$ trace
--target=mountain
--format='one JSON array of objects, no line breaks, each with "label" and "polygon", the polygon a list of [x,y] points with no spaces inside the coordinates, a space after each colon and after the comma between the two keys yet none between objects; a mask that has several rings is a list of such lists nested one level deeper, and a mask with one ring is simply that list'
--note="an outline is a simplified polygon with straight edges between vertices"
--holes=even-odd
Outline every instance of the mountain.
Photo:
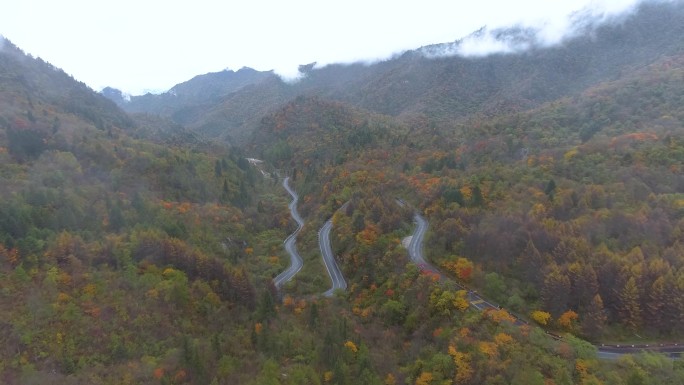
[{"label": "mountain", "polygon": [[[266,112],[273,111],[298,95],[315,96],[344,102],[364,109],[405,119],[424,117],[442,128],[478,116],[492,116],[507,112],[525,111],[562,96],[578,93],[591,85],[610,80],[622,73],[651,63],[655,57],[675,55],[684,49],[681,37],[684,32],[684,8],[680,2],[668,3],[645,3],[632,15],[622,20],[585,28],[583,32],[555,47],[534,46],[521,52],[480,57],[436,56],[434,52],[453,52],[460,42],[431,46],[407,52],[395,58],[375,64],[330,65],[323,68],[302,67],[305,77],[296,83],[285,83],[271,74],[261,74],[261,79],[241,88],[229,87],[214,93],[224,95],[211,101],[198,92],[189,93],[190,109],[179,109],[170,93],[147,97],[161,102],[152,106],[136,102],[124,107],[131,111],[145,112],[165,115],[208,137],[224,139],[232,143],[243,143],[258,125],[260,117]],[[505,42],[526,37],[518,30],[492,31],[493,36]],[[201,88],[200,77],[187,82],[184,86]]]},{"label": "mountain", "polygon": [[[0,323],[0,383],[7,384],[394,384],[684,384],[684,367],[663,354],[647,352],[606,360],[605,344],[620,352],[648,349],[681,353],[684,310],[684,54],[681,48],[682,2],[645,5],[633,16],[552,47],[537,46],[528,30],[479,31],[470,39],[487,34],[532,47],[529,51],[476,58],[426,56],[462,45],[463,41],[412,51],[380,64],[301,68],[308,75],[298,83],[285,83],[272,74],[248,70],[197,77],[178,88],[185,101],[177,102],[171,94],[141,97],[154,112],[128,112],[41,60],[27,56],[8,42],[0,53]],[[331,283],[320,254],[326,236],[348,288],[324,297]],[[294,241],[304,265],[292,280],[277,289],[272,281],[291,261],[282,241]],[[122,92],[106,88],[103,93],[130,109]],[[433,268],[410,257],[407,248],[420,249]],[[282,175],[290,177],[287,191],[281,187]]]},{"label": "mountain", "polygon": [[110,87],[106,87],[99,92],[105,97],[116,103],[116,104],[120,106],[124,104],[128,101],[127,99],[122,92],[123,91]]}]

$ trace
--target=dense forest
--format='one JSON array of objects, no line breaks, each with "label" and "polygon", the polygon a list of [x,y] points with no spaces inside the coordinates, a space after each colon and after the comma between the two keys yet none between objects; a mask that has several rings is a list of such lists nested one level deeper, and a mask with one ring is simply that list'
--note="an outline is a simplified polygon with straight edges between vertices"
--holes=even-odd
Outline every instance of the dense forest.
[{"label": "dense forest", "polygon": [[[684,384],[684,362],[651,349],[629,355],[600,356],[601,344],[662,344],[684,341],[684,52],[681,38],[684,10],[681,2],[646,5],[620,25],[604,25],[559,47],[473,59],[457,57],[427,58],[419,49],[379,64],[303,68],[308,76],[299,83],[287,85],[274,75],[248,69],[199,76],[173,88],[175,95],[148,95],[126,102],[115,89],[98,94],[42,59],[30,57],[6,40],[0,53],[0,378],[2,384],[527,384]],[[290,263],[282,242],[297,228],[288,208],[291,197],[280,184],[286,174],[299,196],[297,208],[305,222],[295,241],[305,266],[278,291],[271,280]],[[330,283],[319,247],[319,229],[332,217],[332,248],[349,288],[325,298]],[[414,233],[416,212],[429,222],[423,253],[439,273],[410,262],[406,237]],[[498,306],[481,311],[471,304],[465,286]]]}]

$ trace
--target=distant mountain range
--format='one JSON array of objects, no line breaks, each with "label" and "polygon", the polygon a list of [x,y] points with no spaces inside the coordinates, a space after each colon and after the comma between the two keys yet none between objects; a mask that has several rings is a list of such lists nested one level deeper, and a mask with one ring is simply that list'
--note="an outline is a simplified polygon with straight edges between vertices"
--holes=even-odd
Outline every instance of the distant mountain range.
[{"label": "distant mountain range", "polygon": [[[437,56],[438,52],[453,52],[460,42],[429,46],[407,52],[393,59],[370,65],[361,64],[335,65],[318,68],[312,65],[300,67],[305,77],[296,83],[286,83],[271,72],[261,72],[246,68],[236,72],[226,71],[198,76],[159,95],[133,96],[127,102],[118,91],[107,88],[102,92],[128,112],[155,114],[169,118],[208,138],[225,140],[234,144],[245,143],[264,116],[298,96],[315,96],[346,103],[352,106],[403,119],[427,119],[436,126],[443,127],[478,116],[493,116],[503,113],[526,111],[543,103],[568,95],[575,95],[590,86],[613,79],[646,65],[661,57],[681,53],[684,49],[684,7],[681,2],[643,4],[636,13],[621,21],[585,29],[583,33],[557,46],[545,48],[532,45],[530,49],[518,53],[494,54],[484,57]],[[492,31],[492,36],[502,41],[531,39],[529,31],[511,30]]]},{"label": "distant mountain range", "polygon": [[243,68],[237,71],[228,70],[196,76],[190,80],[175,86],[168,91],[158,95],[149,93],[144,95],[127,98],[118,90],[108,87],[104,89],[102,93],[130,112],[144,112],[148,113],[173,116],[174,114],[178,115],[179,123],[183,121],[183,114],[178,114],[178,110],[187,110],[202,105],[215,103],[223,97],[239,90],[249,85],[254,84],[274,75],[270,72],[262,72],[247,68]]}]

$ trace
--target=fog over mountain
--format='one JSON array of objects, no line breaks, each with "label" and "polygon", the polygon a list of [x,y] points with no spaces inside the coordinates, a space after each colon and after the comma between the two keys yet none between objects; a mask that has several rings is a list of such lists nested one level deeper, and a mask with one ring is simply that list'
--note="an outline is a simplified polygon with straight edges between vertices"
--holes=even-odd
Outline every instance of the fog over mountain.
[{"label": "fog over mountain", "polygon": [[432,45],[423,49],[424,54],[429,57],[450,56],[478,57],[500,53],[516,53],[534,48],[552,47],[579,36],[590,34],[602,25],[621,23],[637,9],[638,3],[626,7],[617,11],[604,8],[596,3],[556,20],[545,20],[529,23],[523,23],[513,26],[491,28],[484,26],[479,30],[467,36],[452,43]]},{"label": "fog over mountain", "polygon": [[[459,3],[429,0],[418,3],[381,0],[370,3],[357,0],[322,5],[310,0],[295,0],[284,3],[268,1],[225,4],[207,0],[199,0],[196,7],[179,4],[168,4],[155,0],[143,3],[127,0],[96,7],[84,0],[74,0],[63,7],[45,0],[35,0],[30,2],[10,2],[0,16],[0,32],[30,53],[54,64],[97,90],[109,85],[136,96],[148,92],[158,93],[170,89],[173,85],[198,74],[247,67],[263,71],[271,70],[288,80],[301,76],[297,66],[314,62],[321,66],[337,63],[378,62],[417,47],[460,39],[483,27],[493,30],[518,26],[541,31],[544,41],[556,41],[571,32],[576,14],[581,13],[595,18],[610,17],[628,12],[645,0],[571,0],[560,2],[533,0],[509,2],[499,0]],[[78,52],[88,52],[77,59]]]}]

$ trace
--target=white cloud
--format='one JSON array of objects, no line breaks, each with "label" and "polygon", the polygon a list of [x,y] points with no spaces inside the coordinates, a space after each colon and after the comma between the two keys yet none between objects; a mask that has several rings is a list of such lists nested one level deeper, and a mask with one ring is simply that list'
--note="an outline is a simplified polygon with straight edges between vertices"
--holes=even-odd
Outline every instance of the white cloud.
[{"label": "white cloud", "polygon": [[281,68],[277,68],[273,69],[274,73],[278,75],[284,82],[289,83],[295,83],[307,76],[299,70],[298,67],[290,66],[285,66]]},{"label": "white cloud", "polygon": [[634,10],[639,1],[635,0],[618,1],[614,0],[596,0],[588,2],[583,8],[565,10],[539,18],[534,17],[519,21],[516,25],[504,25],[498,28],[484,28],[455,42],[426,47],[422,51],[425,56],[430,57],[462,56],[469,57],[480,57],[492,54],[503,54],[520,52],[535,47],[545,47],[559,44],[570,38],[589,31],[607,22],[616,22]]}]

